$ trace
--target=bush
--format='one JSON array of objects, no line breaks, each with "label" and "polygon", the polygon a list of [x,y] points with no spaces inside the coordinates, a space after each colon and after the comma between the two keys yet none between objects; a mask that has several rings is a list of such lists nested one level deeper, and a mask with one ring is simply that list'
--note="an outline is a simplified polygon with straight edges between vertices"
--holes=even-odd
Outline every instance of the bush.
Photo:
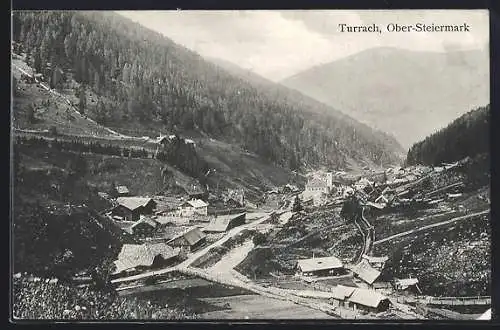
[{"label": "bush", "polygon": [[258,232],[254,235],[253,240],[253,242],[255,246],[262,245],[267,242],[267,236],[265,234]]}]

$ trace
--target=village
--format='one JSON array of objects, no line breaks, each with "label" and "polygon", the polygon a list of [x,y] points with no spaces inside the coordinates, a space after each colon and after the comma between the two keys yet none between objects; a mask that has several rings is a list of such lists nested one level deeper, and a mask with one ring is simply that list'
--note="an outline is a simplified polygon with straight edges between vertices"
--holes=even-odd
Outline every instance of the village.
[{"label": "village", "polygon": [[[30,99],[26,117],[13,130],[25,164],[19,171],[26,187],[21,200],[35,199],[27,191],[35,191],[37,210],[42,199],[58,201],[59,210],[83,208],[74,222],[65,223],[81,236],[97,233],[80,245],[90,252],[70,267],[74,252],[68,247],[54,253],[54,273],[44,261],[37,265],[43,272],[32,273],[19,270],[13,276],[20,288],[16,298],[25,318],[33,316],[33,297],[54,294],[54,307],[45,318],[90,319],[117,319],[116,315],[140,319],[172,319],[161,314],[158,307],[203,319],[349,319],[466,320],[491,318],[491,240],[489,174],[484,171],[484,159],[467,157],[453,163],[429,162],[440,166],[407,165],[402,162],[398,166],[363,158],[350,162],[348,155],[338,155],[346,162],[309,164],[305,160],[300,167],[279,168],[262,159],[244,143],[236,148],[209,134],[191,134],[161,126],[141,131],[97,123],[89,111],[82,111],[86,102],[97,110],[98,93],[74,83],[75,69],[63,70],[48,62],[46,66],[54,77],[65,76],[72,88],[55,90],[53,79],[34,70],[26,62],[26,55],[16,54],[13,63],[17,75],[16,90]],[[102,315],[107,300],[101,291],[119,298],[130,298],[127,308],[118,298],[108,315]],[[53,231],[59,234],[63,216],[54,215]],[[99,260],[99,266],[78,265],[88,256]],[[147,305],[143,315],[131,301],[136,298]],[[73,200],[88,184],[88,197]],[[71,302],[54,293],[63,287]],[[37,181],[35,174],[50,179]],[[35,213],[26,219],[43,218]],[[52,218],[51,202],[46,211]],[[38,228],[28,221],[27,229]],[[65,182],[56,174],[64,173]]]},{"label": "village", "polygon": [[[388,275],[388,269],[395,266],[388,249],[380,249],[385,243],[425,235],[445,227],[488,215],[489,195],[484,193],[474,197],[483,205],[479,209],[460,202],[466,197],[463,181],[439,182],[439,187],[430,187],[428,182],[464,166],[471,160],[465,159],[459,162],[438,167],[394,167],[376,172],[371,170],[356,174],[326,171],[311,173],[303,190],[292,184],[268,190],[257,205],[246,200],[243,190],[228,190],[218,195],[194,185],[184,195],[170,196],[137,196],[125,186],[117,184],[113,192],[99,193],[101,197],[110,201],[113,207],[101,213],[118,227],[135,244],[124,244],[112,268],[110,282],[120,295],[134,295],[157,290],[164,296],[184,294],[174,292],[179,289],[186,290],[215,284],[245,290],[250,294],[295,304],[311,310],[321,311],[328,317],[353,319],[362,318],[446,319],[464,317],[469,313],[481,314],[491,303],[490,295],[452,296],[435,295],[424,291],[418,278],[410,272],[407,277]],[[359,238],[354,244],[343,244],[326,255],[311,248],[310,257],[298,257],[288,261],[291,266],[288,270],[274,270],[256,275],[255,268],[266,268],[260,261],[247,261],[251,253],[263,249],[290,248],[320,235],[322,239],[342,242],[341,233],[335,236],[338,228],[352,226],[352,234]],[[447,210],[445,204],[454,203],[456,210],[449,218],[429,221],[403,231],[381,237],[376,223],[377,215],[403,208],[437,207]],[[295,227],[295,223],[324,209],[330,210],[337,220],[325,227],[310,224],[314,230],[308,230],[307,235],[291,243],[274,243],[272,238]],[[254,262],[253,277],[243,270],[242,264]],[[457,313],[456,308],[467,309],[473,308],[474,312]],[[86,274],[78,275],[84,286]],[[224,302],[222,309],[228,309],[232,303]],[[201,279],[209,281],[199,285]],[[216,313],[213,317],[222,317]]]}]

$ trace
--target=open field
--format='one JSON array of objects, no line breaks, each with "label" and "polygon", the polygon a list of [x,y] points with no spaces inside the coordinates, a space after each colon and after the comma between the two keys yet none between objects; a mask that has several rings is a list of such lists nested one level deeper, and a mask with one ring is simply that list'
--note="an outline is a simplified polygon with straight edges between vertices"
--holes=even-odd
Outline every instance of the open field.
[{"label": "open field", "polygon": [[204,298],[203,301],[213,305],[218,306],[220,310],[200,314],[200,318],[207,319],[330,319],[335,318],[325,313],[289,302],[264,297],[257,295],[248,295],[244,296],[223,297],[215,298]]}]

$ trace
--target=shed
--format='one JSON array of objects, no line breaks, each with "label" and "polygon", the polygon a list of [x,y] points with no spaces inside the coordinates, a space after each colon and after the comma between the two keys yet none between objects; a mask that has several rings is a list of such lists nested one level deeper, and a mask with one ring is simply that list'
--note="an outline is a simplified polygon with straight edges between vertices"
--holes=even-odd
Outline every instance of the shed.
[{"label": "shed", "polygon": [[233,228],[244,224],[246,217],[246,213],[239,213],[241,214],[219,216],[212,220],[203,230],[205,232],[224,232]]},{"label": "shed", "polygon": [[194,251],[206,242],[206,235],[197,227],[192,227],[186,231],[178,234],[168,241],[167,244],[172,245],[170,246],[180,247],[185,250]]},{"label": "shed", "polygon": [[147,214],[151,213],[156,206],[156,202],[152,198],[130,197],[119,197],[117,200],[118,205],[114,208],[113,213],[115,215],[121,216],[129,221],[134,221],[139,220],[140,214]]},{"label": "shed", "polygon": [[355,287],[351,287],[340,285],[338,285],[332,288],[331,287],[331,291],[332,299],[329,301],[333,304],[339,306],[339,305],[344,306],[347,300],[352,294],[356,288]]},{"label": "shed", "polygon": [[337,258],[333,256],[329,256],[331,257],[326,257],[306,259],[298,260],[296,266],[297,273],[301,275],[308,276],[318,276],[339,275],[345,273],[342,262]]},{"label": "shed", "polygon": [[379,257],[369,256],[365,254],[363,254],[362,257],[362,259],[366,260],[370,265],[378,270],[380,270],[384,268],[386,261],[387,263],[388,258],[387,256]]},{"label": "shed", "polygon": [[372,285],[375,280],[380,276],[381,272],[371,266],[365,258],[361,262],[354,266],[352,270],[355,275],[367,283],[367,284]]},{"label": "shed", "polygon": [[418,282],[419,282],[417,278],[408,278],[406,279],[395,279],[394,282],[394,288],[399,291],[405,291],[415,293],[422,294],[422,292],[418,286]]},{"label": "shed", "polygon": [[156,229],[158,227],[158,223],[152,219],[146,217],[142,217],[141,219],[136,222],[131,226],[130,227],[130,232],[134,234],[135,235],[149,235],[153,233]]},{"label": "shed", "polygon": [[371,290],[359,288],[356,288],[352,294],[348,299],[349,306],[356,310],[357,308],[362,309],[371,312],[379,313],[385,311],[390,307],[391,303],[389,299],[378,292]]}]

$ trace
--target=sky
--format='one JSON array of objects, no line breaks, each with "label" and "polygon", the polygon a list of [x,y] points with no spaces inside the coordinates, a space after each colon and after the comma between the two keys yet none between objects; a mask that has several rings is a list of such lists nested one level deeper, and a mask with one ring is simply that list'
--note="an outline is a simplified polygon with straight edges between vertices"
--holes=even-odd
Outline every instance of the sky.
[{"label": "sky", "polygon": [[[447,52],[457,50],[481,49],[487,47],[489,42],[489,19],[487,10],[365,10],[292,10],[276,11],[119,11],[120,14],[158,32],[205,57],[222,59],[231,62],[273,81],[279,81],[311,67],[336,60],[375,47],[393,47],[417,51]],[[426,24],[460,24],[467,23],[470,27],[470,32],[459,33],[455,32],[434,33],[430,32],[390,33],[341,33],[338,25],[342,23],[355,26],[377,24],[384,32],[388,23],[415,24],[420,22]]]}]

